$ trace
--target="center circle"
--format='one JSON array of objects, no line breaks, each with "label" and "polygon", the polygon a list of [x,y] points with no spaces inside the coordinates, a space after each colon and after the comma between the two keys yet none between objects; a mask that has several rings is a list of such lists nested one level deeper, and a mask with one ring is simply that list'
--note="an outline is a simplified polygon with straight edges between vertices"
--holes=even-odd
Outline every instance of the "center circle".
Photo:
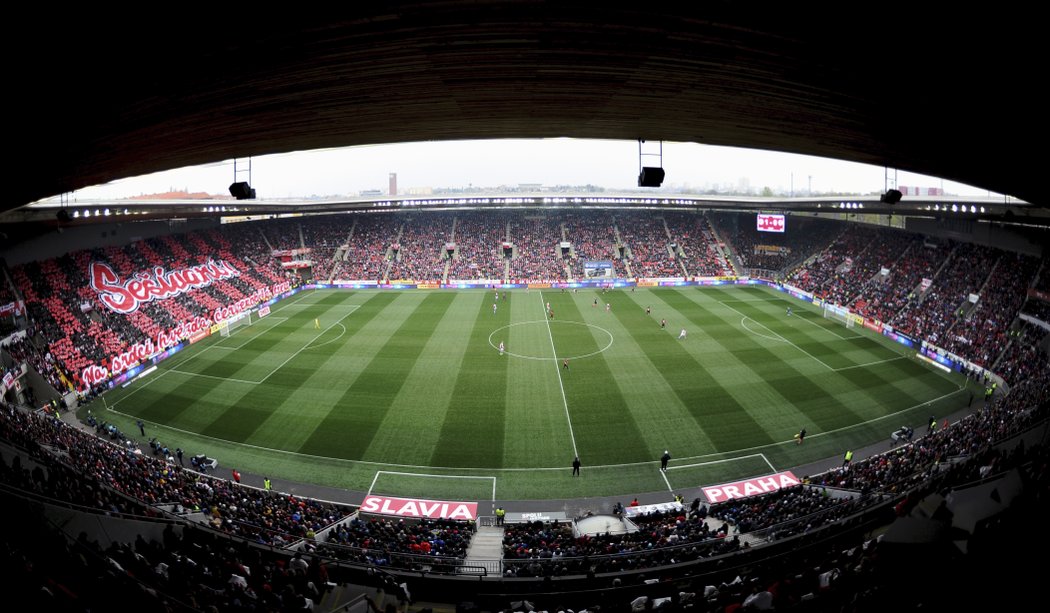
[{"label": "center circle", "polygon": [[504,353],[510,356],[523,359],[538,360],[575,360],[595,356],[609,349],[613,343],[613,335],[607,330],[599,326],[583,322],[560,320],[553,321],[541,320],[512,323],[493,330],[488,337],[488,343],[495,350],[499,350],[497,344],[493,342],[493,337],[499,332],[516,326],[533,325],[543,325],[547,330],[549,335],[551,329],[559,325],[566,325],[584,326],[598,330],[608,336],[608,343],[596,351],[584,354],[569,356],[534,356],[517,353],[505,349]]}]

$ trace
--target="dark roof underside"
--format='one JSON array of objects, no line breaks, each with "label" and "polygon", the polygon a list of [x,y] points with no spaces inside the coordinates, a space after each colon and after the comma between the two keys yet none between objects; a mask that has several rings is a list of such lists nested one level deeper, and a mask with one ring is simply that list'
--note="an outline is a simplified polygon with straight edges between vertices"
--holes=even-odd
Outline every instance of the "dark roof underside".
[{"label": "dark roof underside", "polygon": [[17,161],[1,208],[6,210],[39,198],[132,175],[232,158],[326,147],[424,140],[555,137],[688,141],[795,152],[890,166],[964,182],[1047,205],[1036,164],[1045,128],[1040,90],[1045,74],[1039,19],[1023,14],[918,14],[886,3],[825,9],[788,3],[759,8],[749,3],[629,4],[513,1],[508,2],[452,0],[447,2],[351,3],[352,16],[296,15],[297,7],[224,19],[183,6],[164,16],[59,13],[8,25],[18,41],[8,53],[9,149]]}]

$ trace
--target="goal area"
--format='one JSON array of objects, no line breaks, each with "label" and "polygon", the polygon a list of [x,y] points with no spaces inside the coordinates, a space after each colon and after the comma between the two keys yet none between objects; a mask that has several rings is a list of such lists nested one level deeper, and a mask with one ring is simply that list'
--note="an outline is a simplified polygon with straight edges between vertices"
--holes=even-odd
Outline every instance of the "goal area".
[{"label": "goal area", "polygon": [[854,328],[855,324],[855,320],[851,315],[846,308],[830,304],[823,304],[823,317],[830,320],[836,321],[848,328]]},{"label": "goal area", "polygon": [[253,321],[252,314],[249,310],[239,315],[220,322],[220,327],[219,331],[221,336],[228,337],[234,332],[239,329],[250,325]]}]

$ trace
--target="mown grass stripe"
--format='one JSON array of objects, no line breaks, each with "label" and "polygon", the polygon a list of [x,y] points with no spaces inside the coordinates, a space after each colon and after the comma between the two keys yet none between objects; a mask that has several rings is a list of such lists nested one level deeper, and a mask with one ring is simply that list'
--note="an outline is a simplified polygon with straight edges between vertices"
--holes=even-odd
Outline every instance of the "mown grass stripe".
[{"label": "mown grass stripe", "polygon": [[[504,442],[503,446],[504,466],[568,466],[572,459],[573,442],[568,425],[557,363],[553,355],[550,338],[566,325],[560,317],[548,323],[543,306],[544,300],[539,292],[515,292],[516,299],[511,310],[511,321],[522,323],[496,332],[492,341],[506,340],[508,349],[518,356],[510,356],[506,378]],[[548,324],[554,332],[548,333]],[[545,359],[528,359],[519,356]]]},{"label": "mown grass stripe", "polygon": [[[836,379],[846,379],[870,400],[861,407],[854,407],[858,414],[855,421],[861,421],[872,416],[885,415],[898,409],[894,407],[905,407],[915,403],[913,399],[924,397],[923,391],[915,388],[917,383],[921,385],[922,376],[917,379],[913,371],[903,378],[884,376],[885,368],[874,367],[847,369],[823,373],[814,378],[818,388],[825,389],[836,385]],[[861,338],[869,343],[875,343],[882,352],[874,355],[879,359],[898,354],[887,347],[877,343],[873,338]],[[724,290],[714,289],[714,295],[726,296],[726,300],[731,300],[731,295]],[[895,362],[888,362],[877,366],[887,366],[892,369]],[[753,303],[740,303],[745,309],[750,308]],[[750,318],[755,312],[744,311]],[[825,343],[815,343],[812,348]]]},{"label": "mown grass stripe", "polygon": [[[645,304],[652,304],[652,298],[646,290],[637,293],[624,293],[647,302],[638,304],[616,302],[615,314],[591,307],[586,296],[578,297],[581,312],[587,322],[603,329],[592,328],[592,335],[601,346],[609,342],[609,334],[613,337],[606,361],[621,393],[637,422],[648,424],[642,431],[649,449],[674,449],[677,456],[709,454],[717,450],[692,413],[636,340],[630,331],[640,328],[658,329],[658,320],[645,314]],[[624,320],[621,316],[628,309],[640,317]]]},{"label": "mown grass stripe", "polygon": [[[871,339],[859,334],[853,338],[843,339],[822,326],[818,328],[808,324],[800,325],[794,321],[794,315],[790,317],[786,316],[786,304],[779,303],[773,295],[762,301],[751,299],[744,301],[735,298],[734,294],[720,288],[711,288],[709,292],[721,298],[727,308],[737,311],[758,322],[796,346],[798,350],[808,353],[812,357],[823,362],[832,369],[853,366],[893,356],[890,350]],[[807,312],[805,307],[796,309],[801,313]]]},{"label": "mown grass stripe", "polygon": [[473,325],[477,293],[454,293],[454,302],[436,326],[433,334],[423,349],[364,455],[364,459],[380,462],[396,457],[401,463],[423,465],[430,464],[433,449],[439,444],[440,429],[435,426],[442,423],[450,406],[456,380],[463,369],[463,362],[469,350],[470,336],[463,333]]},{"label": "mown grass stripe", "polygon": [[[562,380],[574,429],[577,446],[582,462],[593,465],[598,464],[652,460],[660,456],[646,444],[639,425],[621,393],[607,361],[616,358],[607,352],[587,359],[570,359],[569,368],[562,370]],[[587,328],[582,326],[564,326],[554,331],[554,343],[558,356],[582,355],[598,351],[601,347]],[[550,301],[558,319],[573,321],[585,321],[572,294],[544,293],[546,300]]]},{"label": "mown grass stripe", "polygon": [[[727,331],[715,336],[714,340],[718,342],[739,361],[740,367],[748,369],[753,373],[749,380],[758,381],[817,427],[806,427],[811,432],[834,429],[860,420],[860,416],[833,396],[814,378],[802,372],[791,364],[779,358],[755,338],[745,332],[734,330],[733,334],[740,337],[732,350],[723,339],[731,336]],[[723,309],[708,308],[692,300],[680,291],[664,293],[661,298],[670,305],[687,314],[696,326],[703,327],[713,320],[719,320],[731,328],[736,315]],[[785,433],[781,432],[773,439],[782,441]],[[806,424],[792,426],[795,431]],[[769,407],[775,411],[777,407]]]},{"label": "mown grass stripe", "polygon": [[[617,291],[610,299],[613,304],[613,312],[674,392],[693,416],[695,421],[718,451],[726,451],[748,446],[768,444],[774,440],[764,429],[708,369],[683,348],[674,329],[662,329],[647,316],[629,296]],[[680,306],[687,306],[688,301],[684,300],[677,306],[668,304],[688,319],[690,314],[681,312]]]},{"label": "mown grass stripe", "polygon": [[389,339],[354,383],[348,388],[339,401],[318,425],[298,451],[310,454],[360,459],[368,447],[375,433],[435,328],[455,297],[452,293],[442,292],[427,295],[415,310]]},{"label": "mown grass stripe", "polygon": [[[234,401],[228,410],[220,414],[201,431],[205,435],[231,440],[248,440],[279,406],[299,390],[317,365],[317,354],[310,354],[307,349],[269,376],[266,382],[253,387]],[[382,312],[396,296],[381,295],[376,296],[354,311],[341,319],[340,323],[350,331],[357,331]],[[305,322],[326,315],[314,309],[309,309],[295,317],[296,321]],[[343,302],[326,299],[323,303],[334,310]],[[308,342],[320,333],[309,325],[308,330],[314,335],[301,342]],[[336,294],[329,298],[345,298]],[[301,343],[294,351],[303,348]]]},{"label": "mown grass stripe", "polygon": [[211,351],[206,355],[178,368],[187,372],[204,373],[215,377],[236,378],[246,380],[259,380],[310,339],[317,333],[310,324],[312,320],[343,304],[347,294],[335,293],[329,294],[297,311],[284,321],[255,336],[237,351]]},{"label": "mown grass stripe", "polygon": [[498,356],[489,344],[489,336],[492,331],[511,322],[512,305],[517,298],[513,295],[497,303],[497,312],[492,312],[493,296],[485,292],[479,300],[467,350],[443,421],[440,425],[440,435],[431,457],[431,464],[440,466],[501,467],[504,461],[503,443],[504,439],[507,370],[510,362],[509,356]]}]

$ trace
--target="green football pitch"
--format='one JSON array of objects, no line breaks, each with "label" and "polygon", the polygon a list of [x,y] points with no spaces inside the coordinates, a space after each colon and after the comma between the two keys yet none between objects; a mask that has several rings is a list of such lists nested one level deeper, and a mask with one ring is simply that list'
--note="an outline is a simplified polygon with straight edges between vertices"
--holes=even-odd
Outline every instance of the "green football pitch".
[{"label": "green football pitch", "polygon": [[[817,308],[761,286],[596,291],[512,290],[496,300],[494,291],[305,291],[277,304],[269,316],[196,344],[159,365],[158,370],[108,394],[89,408],[136,436],[138,419],[164,444],[217,458],[222,466],[282,479],[385,494],[446,499],[502,500],[622,495],[716,484],[798,466],[887,438],[900,425],[922,426],[929,415],[943,416],[967,405],[964,378],[942,372],[915,359],[914,351],[872,332],[825,319]],[[664,449],[674,457],[666,474],[658,469]],[[577,454],[583,463],[580,477],[572,478],[570,465]],[[792,436],[804,427],[809,435],[802,446]]]}]

